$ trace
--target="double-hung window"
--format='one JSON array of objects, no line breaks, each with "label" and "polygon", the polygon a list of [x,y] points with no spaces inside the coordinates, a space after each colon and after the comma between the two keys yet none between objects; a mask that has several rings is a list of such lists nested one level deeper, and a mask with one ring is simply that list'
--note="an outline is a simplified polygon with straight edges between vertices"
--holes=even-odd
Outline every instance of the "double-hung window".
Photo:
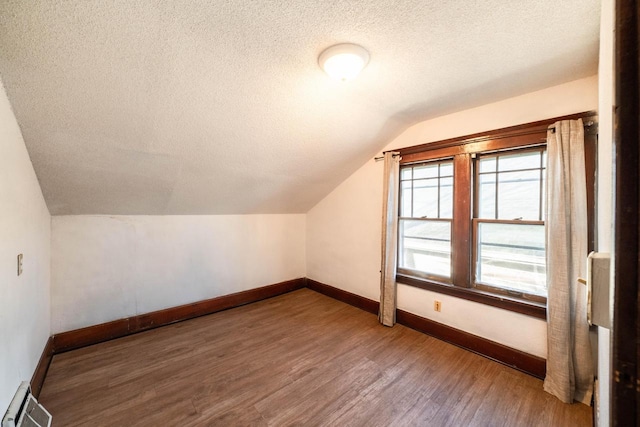
[{"label": "double-hung window", "polygon": [[[545,214],[546,180],[546,128],[556,121],[575,117],[566,117],[450,140],[401,149],[399,221],[398,234],[398,282],[544,318],[547,289],[546,280]],[[595,171],[595,133],[585,133],[586,164],[589,211],[589,242],[593,247],[593,187]],[[587,113],[578,117],[590,117]]]},{"label": "double-hung window", "polygon": [[402,249],[399,254],[398,268],[420,276],[439,278],[448,281],[451,276],[451,237],[453,210],[453,161],[449,159],[402,167],[401,176],[399,235],[399,245]]},{"label": "double-hung window", "polygon": [[499,289],[516,296],[530,295],[545,297],[546,292],[545,229],[544,223],[546,156],[546,151],[543,147],[478,155],[474,161],[475,179],[473,232],[473,257],[474,285],[479,288],[491,291]]}]

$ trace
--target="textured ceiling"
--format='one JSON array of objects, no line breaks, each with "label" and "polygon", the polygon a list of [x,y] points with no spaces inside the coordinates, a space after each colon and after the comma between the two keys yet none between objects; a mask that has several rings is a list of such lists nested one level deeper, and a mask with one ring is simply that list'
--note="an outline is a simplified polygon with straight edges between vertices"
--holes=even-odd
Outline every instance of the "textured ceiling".
[{"label": "textured ceiling", "polygon": [[[269,1],[3,0],[0,4],[0,72],[27,145],[51,214],[224,214],[305,212],[401,131],[418,121],[591,75],[597,72],[599,1],[595,0],[469,0]],[[330,80],[317,66],[318,53],[339,41],[356,43],[368,48],[372,60],[358,79],[345,83]]]}]

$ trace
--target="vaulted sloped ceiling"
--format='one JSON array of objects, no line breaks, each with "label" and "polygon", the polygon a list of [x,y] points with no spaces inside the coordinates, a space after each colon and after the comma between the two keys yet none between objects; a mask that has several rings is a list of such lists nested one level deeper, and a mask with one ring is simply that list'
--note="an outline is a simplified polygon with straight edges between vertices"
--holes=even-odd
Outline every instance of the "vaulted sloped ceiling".
[{"label": "vaulted sloped ceiling", "polygon": [[[599,0],[447,0],[227,1],[77,0],[5,0],[0,3],[0,74],[20,125],[51,214],[225,214],[306,212],[399,132],[418,121],[595,74],[597,70]],[[340,42],[358,43],[369,50],[372,61],[357,80],[345,83],[330,80],[317,65],[318,54],[328,46]]]}]

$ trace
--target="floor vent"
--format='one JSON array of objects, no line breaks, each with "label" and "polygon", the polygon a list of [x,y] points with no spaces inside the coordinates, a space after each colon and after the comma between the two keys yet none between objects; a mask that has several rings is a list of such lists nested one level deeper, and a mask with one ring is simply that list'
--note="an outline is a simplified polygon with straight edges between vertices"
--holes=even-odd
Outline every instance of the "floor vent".
[{"label": "floor vent", "polygon": [[45,408],[40,405],[31,393],[30,384],[25,381],[19,387],[2,421],[2,427],[50,427],[51,423],[51,414]]}]

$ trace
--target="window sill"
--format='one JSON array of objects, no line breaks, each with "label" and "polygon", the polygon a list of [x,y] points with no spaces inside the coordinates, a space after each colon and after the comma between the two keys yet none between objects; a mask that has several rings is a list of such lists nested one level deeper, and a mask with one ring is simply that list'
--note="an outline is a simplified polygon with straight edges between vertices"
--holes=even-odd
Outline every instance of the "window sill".
[{"label": "window sill", "polygon": [[476,289],[465,288],[442,284],[424,279],[398,274],[395,280],[399,283],[443,294],[449,295],[468,300],[523,314],[540,319],[546,320],[546,305],[544,304],[506,296],[494,294]]}]

